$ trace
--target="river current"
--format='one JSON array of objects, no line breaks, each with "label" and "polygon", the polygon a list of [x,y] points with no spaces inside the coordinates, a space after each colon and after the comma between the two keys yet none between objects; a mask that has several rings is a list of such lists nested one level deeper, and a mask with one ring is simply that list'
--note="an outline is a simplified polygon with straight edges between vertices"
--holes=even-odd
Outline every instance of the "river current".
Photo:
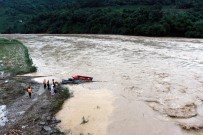
[{"label": "river current", "polygon": [[[85,75],[94,77],[95,82],[77,85],[68,85],[69,88],[75,96],[65,102],[62,110],[57,113],[57,118],[62,120],[58,127],[63,131],[75,135],[83,134],[86,135],[90,134],[95,135],[188,135],[201,134],[203,131],[199,128],[203,127],[203,39],[167,38],[156,38],[112,35],[17,35],[0,35],[3,37],[19,40],[27,46],[34,63],[38,68],[38,72],[28,75],[37,76],[45,76],[46,79],[55,79],[60,82],[62,79],[66,79],[74,75]],[[83,124],[82,122],[83,118],[89,122]],[[190,129],[200,129],[198,130],[185,130],[185,128]],[[38,81],[41,81],[45,78],[39,78]]]}]

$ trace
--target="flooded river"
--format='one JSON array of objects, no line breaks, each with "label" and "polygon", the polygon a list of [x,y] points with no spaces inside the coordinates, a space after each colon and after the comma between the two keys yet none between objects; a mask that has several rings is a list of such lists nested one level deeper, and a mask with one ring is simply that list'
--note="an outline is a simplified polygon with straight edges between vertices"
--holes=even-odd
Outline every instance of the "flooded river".
[{"label": "flooded river", "polygon": [[[63,131],[75,135],[83,134],[84,135],[179,135],[199,135],[203,134],[202,127],[203,129],[203,39],[165,38],[156,38],[109,35],[1,35],[2,37],[13,38],[20,40],[27,46],[34,63],[38,68],[38,72],[30,75],[46,76],[50,79],[54,78],[59,81],[63,78],[67,78],[73,75],[86,75],[94,77],[95,82],[77,85],[69,85],[70,90],[74,92],[74,97],[65,102],[61,111],[57,113],[57,118],[62,120],[58,127]],[[88,123],[82,123],[83,119]]]}]

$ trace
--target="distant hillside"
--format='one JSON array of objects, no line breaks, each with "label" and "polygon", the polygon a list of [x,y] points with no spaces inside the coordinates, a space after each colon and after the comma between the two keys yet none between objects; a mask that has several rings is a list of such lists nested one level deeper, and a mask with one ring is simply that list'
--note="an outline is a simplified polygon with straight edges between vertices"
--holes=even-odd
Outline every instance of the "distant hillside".
[{"label": "distant hillside", "polygon": [[120,34],[135,35],[158,36],[170,36],[193,37],[203,37],[203,4],[202,0],[181,0],[177,1],[173,0],[96,0],[98,1],[92,0],[20,0],[0,0],[0,33],[84,33],[107,34]]},{"label": "distant hillside", "polygon": [[7,28],[17,24],[20,25],[34,16],[41,13],[50,12],[58,9],[70,7],[72,5],[74,1],[70,0],[19,0],[0,0],[0,33],[4,31]]}]

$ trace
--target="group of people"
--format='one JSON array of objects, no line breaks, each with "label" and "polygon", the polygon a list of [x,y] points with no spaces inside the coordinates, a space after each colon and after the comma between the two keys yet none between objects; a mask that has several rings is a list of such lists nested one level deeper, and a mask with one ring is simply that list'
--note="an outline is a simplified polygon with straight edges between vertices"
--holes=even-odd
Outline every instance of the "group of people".
[{"label": "group of people", "polygon": [[53,78],[52,80],[52,84],[50,88],[50,86],[49,79],[47,82],[46,80],[45,78],[43,82],[44,88],[44,89],[48,88],[47,89],[52,91],[50,91],[52,96],[53,95],[57,92],[56,86],[56,82],[55,82]]},{"label": "group of people", "polygon": [[[49,79],[47,82],[46,80],[45,78],[43,82],[44,88],[44,89],[48,88],[46,89],[50,90],[52,96],[53,95],[57,92],[56,86],[57,84],[54,80],[53,78],[52,80],[52,84],[50,88],[50,86]],[[30,99],[31,97],[32,92],[33,94],[32,88],[29,86],[27,90],[29,97]]]}]

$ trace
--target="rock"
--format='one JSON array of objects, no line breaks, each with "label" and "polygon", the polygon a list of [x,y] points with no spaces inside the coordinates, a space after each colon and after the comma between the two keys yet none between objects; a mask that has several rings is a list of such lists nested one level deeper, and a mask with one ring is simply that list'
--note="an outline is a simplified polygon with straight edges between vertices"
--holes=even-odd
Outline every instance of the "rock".
[{"label": "rock", "polygon": [[48,132],[49,131],[53,130],[48,126],[44,126],[43,129]]},{"label": "rock", "polygon": [[61,122],[61,120],[55,120],[50,123],[52,124],[56,124]]},{"label": "rock", "polygon": [[56,124],[55,124],[48,125],[52,128],[55,128],[56,126]]},{"label": "rock", "polygon": [[47,106],[43,106],[39,108],[43,109],[42,110],[49,108]]},{"label": "rock", "polygon": [[52,121],[56,121],[56,118],[54,117],[53,116]]},{"label": "rock", "polygon": [[61,123],[61,120],[56,120],[56,123]]},{"label": "rock", "polygon": [[51,116],[49,116],[45,119],[48,119],[46,120],[50,122],[52,120]]},{"label": "rock", "polygon": [[22,128],[23,129],[29,126],[27,125],[23,125]]},{"label": "rock", "polygon": [[44,120],[45,120],[47,116],[47,114],[44,114],[40,117]]},{"label": "rock", "polygon": [[5,83],[8,83],[9,80],[6,80]]},{"label": "rock", "polygon": [[47,123],[43,122],[39,122],[39,125],[45,125]]},{"label": "rock", "polygon": [[20,112],[15,113],[19,116],[25,113],[25,111],[22,111]]}]

